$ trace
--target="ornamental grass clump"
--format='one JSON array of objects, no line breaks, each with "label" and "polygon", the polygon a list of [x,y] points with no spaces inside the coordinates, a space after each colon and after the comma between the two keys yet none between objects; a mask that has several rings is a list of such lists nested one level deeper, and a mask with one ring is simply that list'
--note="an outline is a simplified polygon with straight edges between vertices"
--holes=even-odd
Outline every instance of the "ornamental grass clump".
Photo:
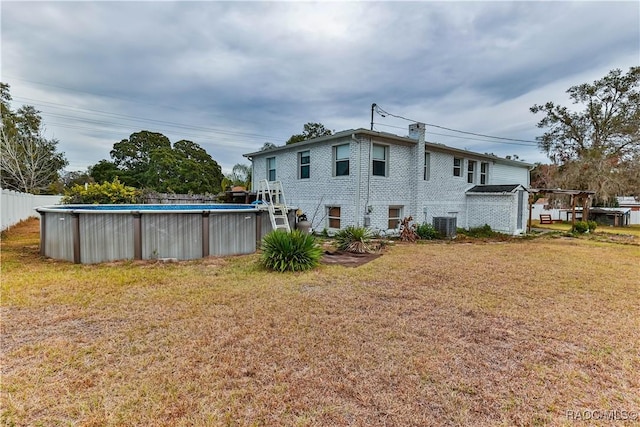
[{"label": "ornamental grass clump", "polygon": [[315,237],[304,233],[299,230],[295,230],[288,232],[281,230],[276,230],[265,235],[262,241],[262,248],[261,263],[267,268],[272,270],[281,272],[290,271],[303,271],[311,269],[317,266],[323,253],[323,251],[316,241]]},{"label": "ornamental grass clump", "polygon": [[371,243],[372,233],[367,228],[361,227],[350,226],[337,232],[334,237],[339,250],[356,253],[370,253],[375,251]]}]

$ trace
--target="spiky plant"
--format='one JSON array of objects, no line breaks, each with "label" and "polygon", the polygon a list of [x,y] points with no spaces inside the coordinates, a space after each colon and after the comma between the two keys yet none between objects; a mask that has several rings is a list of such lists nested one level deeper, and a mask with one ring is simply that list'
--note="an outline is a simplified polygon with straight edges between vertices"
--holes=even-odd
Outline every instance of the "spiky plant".
[{"label": "spiky plant", "polygon": [[339,250],[357,253],[367,253],[374,252],[373,246],[371,244],[372,233],[367,228],[361,227],[349,226],[337,232],[334,237]]},{"label": "spiky plant", "polygon": [[262,249],[261,262],[265,267],[272,270],[281,272],[288,271],[302,271],[312,269],[318,265],[323,252],[319,245],[318,245],[314,236],[303,233],[299,230],[295,230],[288,232],[281,230],[274,230],[263,237],[261,249]]}]

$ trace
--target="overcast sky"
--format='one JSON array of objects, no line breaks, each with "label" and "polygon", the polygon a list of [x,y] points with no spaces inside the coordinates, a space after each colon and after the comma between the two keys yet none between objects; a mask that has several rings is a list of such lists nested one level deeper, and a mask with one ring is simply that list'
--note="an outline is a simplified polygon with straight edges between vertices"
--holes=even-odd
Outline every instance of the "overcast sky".
[{"label": "overcast sky", "polygon": [[[371,103],[376,103],[387,112],[414,120],[458,130],[531,141],[543,132],[535,126],[541,117],[528,112],[533,104],[552,101],[570,105],[565,92],[571,86],[599,79],[616,67],[625,71],[640,63],[640,2],[366,2],[303,3],[281,2],[13,2],[1,1],[1,81],[10,84],[14,107],[33,105],[43,113],[47,137],[57,139],[70,164],[68,170],[82,170],[108,157],[113,144],[140,130],[161,132],[175,142],[184,138],[200,144],[228,173],[235,163],[249,163],[241,154],[259,150],[266,141],[281,145],[307,122],[320,122],[333,131],[370,127]],[[516,154],[528,162],[547,161],[534,142],[495,143],[427,125],[427,140],[465,149],[504,156]],[[408,120],[375,114],[375,130],[407,135]]]}]

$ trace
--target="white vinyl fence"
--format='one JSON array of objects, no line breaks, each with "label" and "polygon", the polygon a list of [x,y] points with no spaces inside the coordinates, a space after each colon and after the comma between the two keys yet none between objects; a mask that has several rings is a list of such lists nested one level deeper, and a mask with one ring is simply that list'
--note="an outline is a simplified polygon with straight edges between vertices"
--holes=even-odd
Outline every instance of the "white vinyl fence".
[{"label": "white vinyl fence", "polygon": [[62,196],[42,195],[36,195],[18,192],[10,190],[1,189],[0,212],[0,230],[4,230],[30,217],[39,216],[34,209],[40,206],[53,205],[61,203]]}]

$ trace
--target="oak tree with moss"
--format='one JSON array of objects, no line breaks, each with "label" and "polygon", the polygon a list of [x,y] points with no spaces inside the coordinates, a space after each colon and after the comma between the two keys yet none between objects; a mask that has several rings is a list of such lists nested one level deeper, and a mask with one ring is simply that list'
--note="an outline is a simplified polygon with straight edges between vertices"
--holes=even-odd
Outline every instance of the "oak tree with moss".
[{"label": "oak tree with moss", "polygon": [[606,204],[616,196],[629,195],[640,196],[640,67],[631,67],[626,74],[619,69],[612,70],[604,77],[591,83],[586,83],[571,87],[567,92],[575,107],[571,108],[550,102],[542,105],[534,105],[530,109],[533,114],[545,114],[538,124],[539,128],[546,129],[545,133],[537,138],[541,149],[545,151],[556,167],[555,185],[559,187],[596,191],[596,204]]}]

